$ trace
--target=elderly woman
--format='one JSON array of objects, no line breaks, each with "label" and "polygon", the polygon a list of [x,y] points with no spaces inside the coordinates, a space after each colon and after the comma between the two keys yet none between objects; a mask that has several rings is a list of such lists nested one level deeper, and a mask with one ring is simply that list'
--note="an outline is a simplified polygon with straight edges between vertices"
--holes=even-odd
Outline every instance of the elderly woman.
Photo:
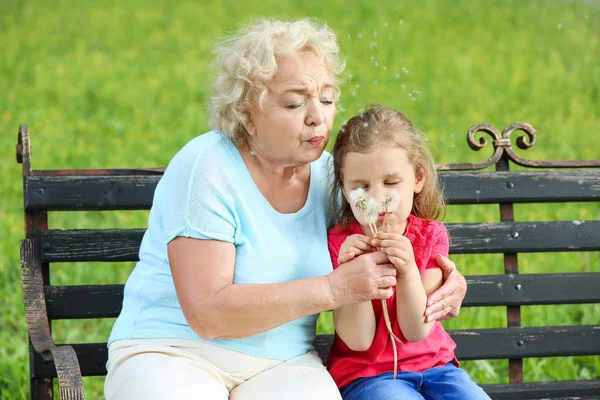
[{"label": "elderly woman", "polygon": [[[334,33],[327,27],[304,19],[296,22],[259,21],[225,43],[217,52],[222,69],[214,84],[211,115],[212,131],[193,139],[174,156],[158,185],[139,254],[140,259],[125,286],[123,307],[110,336],[105,391],[106,399],[283,399],[340,399],[339,392],[312,346],[317,314],[346,304],[391,297],[396,270],[381,251],[363,255],[333,272],[329,256],[326,233],[333,220],[326,206],[331,157],[325,152],[335,116],[339,74],[343,67]],[[429,317],[437,318],[457,315],[467,287],[450,260],[440,259],[447,281],[430,301]]]}]

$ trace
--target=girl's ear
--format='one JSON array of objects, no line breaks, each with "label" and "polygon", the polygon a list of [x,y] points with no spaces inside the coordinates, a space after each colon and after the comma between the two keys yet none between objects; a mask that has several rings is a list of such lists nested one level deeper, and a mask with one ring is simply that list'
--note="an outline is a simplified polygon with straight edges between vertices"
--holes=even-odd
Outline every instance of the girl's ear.
[{"label": "girl's ear", "polygon": [[415,177],[416,181],[414,191],[416,193],[420,193],[422,190],[424,186],[426,179],[425,174],[422,168],[418,168],[416,172]]}]

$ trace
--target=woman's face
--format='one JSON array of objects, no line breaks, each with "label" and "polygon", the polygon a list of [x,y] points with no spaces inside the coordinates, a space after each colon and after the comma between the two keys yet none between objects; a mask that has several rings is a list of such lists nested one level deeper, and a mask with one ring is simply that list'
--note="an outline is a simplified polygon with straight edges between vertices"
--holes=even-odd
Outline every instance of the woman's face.
[{"label": "woman's face", "polygon": [[298,166],[314,161],[320,157],[329,139],[336,110],[334,98],[333,80],[324,63],[311,53],[285,55],[278,60],[278,71],[267,86],[267,90],[263,97],[262,108],[257,102],[252,109],[248,123],[244,125],[249,135],[248,141],[250,149],[257,155],[276,164],[284,166]]}]

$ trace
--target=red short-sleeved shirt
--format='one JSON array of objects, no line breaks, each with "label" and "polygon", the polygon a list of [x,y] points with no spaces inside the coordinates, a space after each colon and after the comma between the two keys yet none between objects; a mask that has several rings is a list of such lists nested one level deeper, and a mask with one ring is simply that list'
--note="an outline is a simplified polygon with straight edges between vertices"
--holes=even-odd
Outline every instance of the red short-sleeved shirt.
[{"label": "red short-sleeved shirt", "polygon": [[[375,335],[370,348],[365,351],[352,351],[336,334],[328,359],[328,370],[340,389],[358,378],[373,376],[386,372],[392,372],[394,361],[392,345],[384,320],[380,300],[373,300],[372,303],[377,323]],[[403,336],[398,325],[395,303],[396,299],[394,287],[394,295],[387,300],[387,307],[395,335],[403,341],[404,345],[397,344],[398,360],[398,371],[421,371],[451,362],[459,365],[454,353],[456,345],[439,322],[435,323],[427,337],[419,342],[408,342]],[[410,215],[405,236],[411,241],[415,256],[415,260],[421,275],[428,268],[439,268],[435,259],[437,254],[448,255],[449,243],[447,231],[442,223],[423,219]],[[334,269],[338,267],[337,261],[340,248],[346,238],[353,234],[363,234],[358,223],[355,222],[345,230],[338,227],[331,229],[328,235],[329,248]]]}]

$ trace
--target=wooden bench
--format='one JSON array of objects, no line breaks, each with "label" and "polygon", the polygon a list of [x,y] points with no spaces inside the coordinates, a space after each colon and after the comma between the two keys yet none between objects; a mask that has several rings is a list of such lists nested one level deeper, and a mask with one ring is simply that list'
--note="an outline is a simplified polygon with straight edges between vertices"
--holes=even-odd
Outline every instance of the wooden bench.
[{"label": "wooden bench", "polygon": [[[521,327],[521,307],[533,305],[600,303],[600,272],[562,273],[544,273],[545,265],[535,265],[536,274],[519,274],[519,254],[535,252],[596,252],[600,250],[600,220],[577,221],[514,221],[514,205],[518,203],[577,202],[600,201],[600,161],[534,161],[522,158],[513,152],[510,136],[513,131],[518,131],[517,145],[524,149],[535,143],[536,131],[526,123],[515,123],[501,132],[488,125],[475,125],[467,132],[468,144],[475,150],[485,148],[490,136],[494,154],[485,161],[473,164],[438,165],[445,194],[450,204],[471,205],[494,204],[499,206],[499,218],[495,221],[472,221],[447,225],[452,238],[451,254],[497,253],[503,259],[504,273],[484,276],[467,276],[469,287],[464,307],[506,306],[507,326],[499,328],[450,330],[451,335],[458,345],[457,354],[460,360],[507,359],[507,383],[483,386],[493,399],[600,399],[600,380],[588,380],[523,383],[523,359],[533,357],[600,356],[600,319],[593,325]],[[105,343],[55,344],[51,334],[51,321],[63,319],[88,319],[116,317],[121,309],[123,285],[54,286],[50,284],[50,263],[136,261],[144,229],[48,229],[48,212],[87,210],[146,210],[150,208],[155,187],[162,174],[161,169],[93,170],[31,170],[30,138],[26,126],[19,126],[17,159],[23,166],[25,239],[20,242],[24,298],[30,342],[31,399],[53,399],[53,379],[58,377],[61,399],[81,399],[85,397],[81,377],[106,375],[107,350]],[[330,335],[320,335],[314,343],[325,359],[332,339]],[[509,169],[511,162],[530,168]],[[592,260],[598,261],[597,252]]]}]

